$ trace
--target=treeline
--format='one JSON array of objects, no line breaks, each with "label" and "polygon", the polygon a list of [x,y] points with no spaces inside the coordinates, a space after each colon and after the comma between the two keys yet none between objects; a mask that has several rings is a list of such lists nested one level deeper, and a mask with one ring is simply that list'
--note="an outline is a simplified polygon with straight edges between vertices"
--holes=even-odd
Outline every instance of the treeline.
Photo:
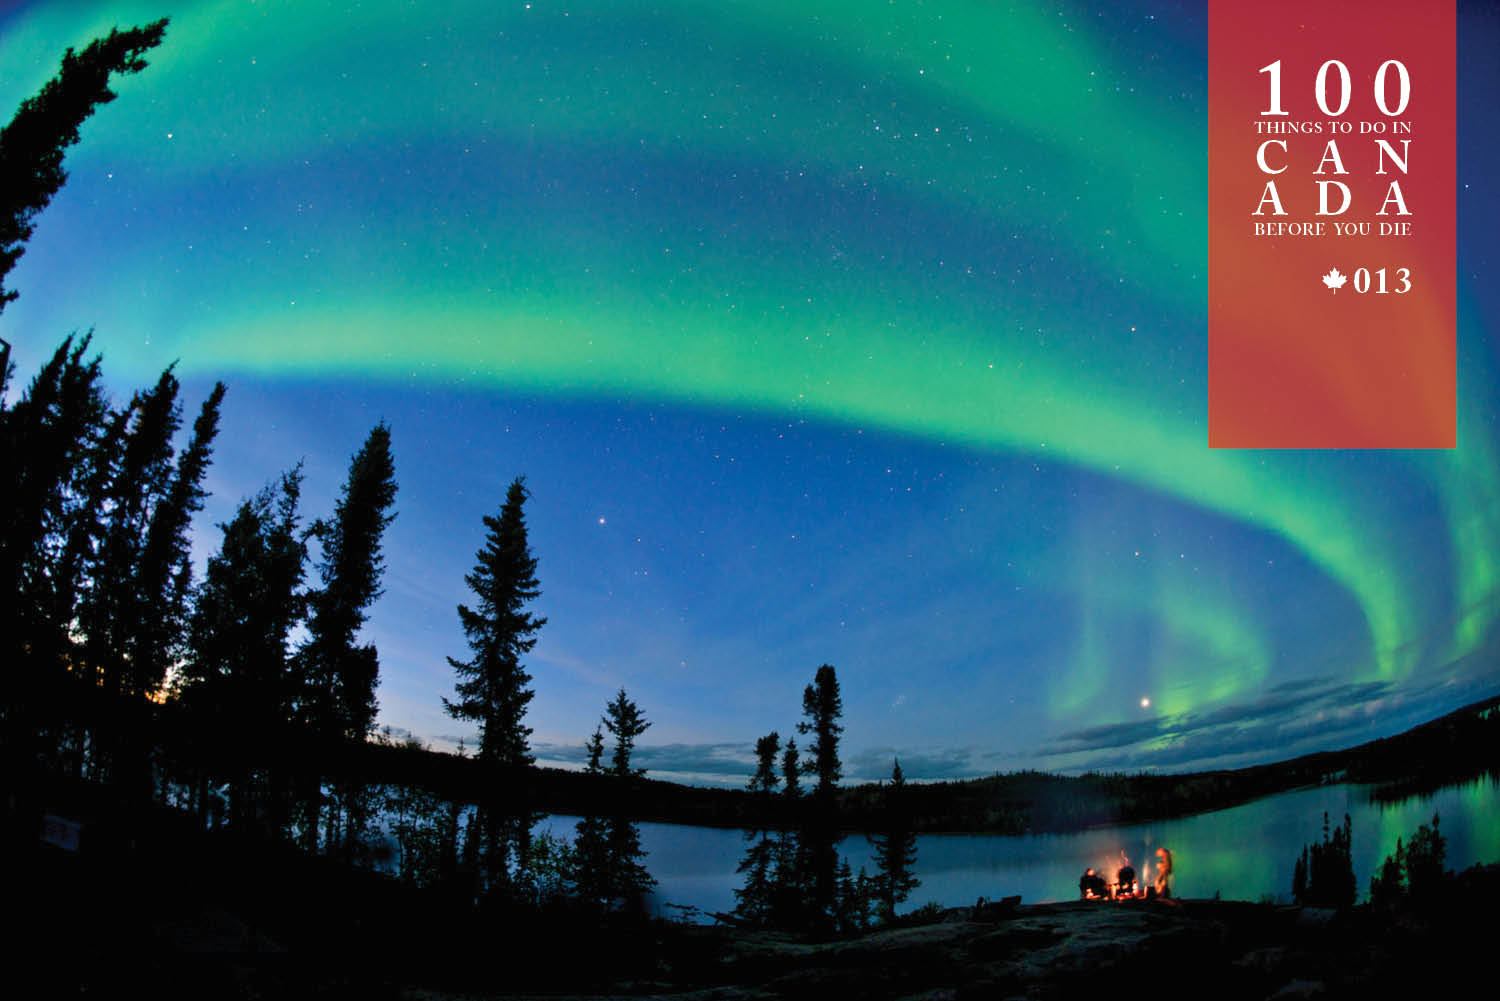
[{"label": "treeline", "polygon": [[[526,610],[541,591],[526,537],[524,480],[513,481],[465,579],[475,598],[458,612],[470,648],[468,659],[448,658],[458,680],[446,711],[479,730],[472,757],[372,742],[380,654],[361,637],[383,575],[382,543],[397,493],[390,428],[378,423],[353,455],[335,508],[310,519],[301,509],[301,465],[281,472],[223,523],[201,582],[193,580],[188,529],[202,505],[225,389],[217,383],[188,419],[173,368],[120,404],[110,399],[87,336],[65,339],[10,407],[8,351],[0,370],[0,462],[9,483],[0,512],[0,571],[12,582],[10,600],[0,605],[0,759],[12,789],[5,806],[18,828],[35,827],[49,783],[61,778],[111,790],[123,815],[152,800],[190,813],[199,824],[341,860],[388,864],[411,885],[446,884],[458,900],[533,907],[547,902],[607,911],[637,900],[652,884],[634,822],[644,816],[750,829],[738,917],[746,922],[828,930],[889,918],[910,888],[914,833],[919,830],[1060,831],[1210,810],[1326,779],[1434,785],[1496,766],[1497,698],[1386,741],[1263,767],[1186,775],[1089,775],[1072,779],[1032,772],[961,782],[907,785],[896,764],[890,784],[843,787],[838,745],[842,709],[834,669],[825,664],[805,692],[799,734],[811,738],[804,750],[772,733],[758,742],[756,772],[744,793],[650,783],[631,759],[634,742],[650,724],[623,690],[605,708],[582,775],[536,769],[524,720],[532,694],[523,661],[545,621]],[[15,296],[2,286],[39,213],[64,180],[61,156],[95,106],[111,100],[110,74],[139,72],[166,27],[162,21],[66,53],[61,71],[0,133],[0,306]],[[849,831],[879,832],[878,873],[854,875],[833,847]],[[563,808],[582,815],[573,840],[532,836],[540,817]]]},{"label": "treeline", "polygon": [[[1465,707],[1399,735],[1347,749],[1251,768],[1170,775],[1146,773],[1089,774],[1072,777],[1031,770],[960,781],[907,783],[905,795],[914,828],[920,832],[1063,833],[1093,827],[1171,818],[1224,808],[1290,789],[1340,780],[1374,785],[1374,798],[1402,798],[1500,771],[1500,699],[1490,698]],[[635,819],[721,827],[778,829],[796,824],[795,814],[783,798],[755,796],[742,789],[705,788],[645,778],[627,794]],[[472,792],[479,784],[477,770],[456,755],[425,749],[394,750],[370,745],[362,753],[360,768],[370,777]],[[614,798],[613,786],[592,781],[582,773],[554,768],[536,768],[528,781],[540,807],[551,813],[584,813],[594,804]],[[837,788],[838,815],[845,832],[880,831],[886,816],[886,784],[866,783]]]},{"label": "treeline", "polygon": [[[630,801],[645,772],[631,763],[635,740],[651,725],[623,689],[604,711],[581,782],[588,807],[576,843],[532,833],[548,810],[523,722],[532,694],[523,661],[544,621],[525,610],[540,592],[526,535],[523,480],[513,482],[466,579],[476,599],[458,610],[473,656],[455,660],[455,699],[442,701],[451,715],[478,726],[474,755],[435,756],[413,740],[400,745],[375,734],[380,657],[362,637],[369,610],[382,591],[383,537],[393,519],[397,487],[389,426],[377,423],[352,458],[334,510],[308,522],[302,512],[300,463],[242,502],[224,524],[201,581],[193,581],[189,539],[191,517],[200,510],[225,387],[213,386],[180,450],[173,444],[183,423],[179,384],[170,367],[153,385],[115,406],[104,393],[101,361],[86,338],[66,338],[11,407],[0,400],[0,442],[15,482],[0,523],[0,565],[15,583],[4,609],[0,737],[16,828],[37,830],[41,811],[62,784],[88,783],[114,796],[113,822],[127,828],[155,802],[188,812],[201,830],[224,829],[244,843],[286,843],[310,854],[389,868],[412,885],[444,884],[470,902],[533,906],[547,899],[607,911],[651,887]],[[603,764],[605,730],[613,737],[613,756]]]},{"label": "treeline", "polygon": [[[186,811],[204,828],[227,828],[243,844],[290,846],[343,861],[388,862],[409,884],[447,883],[456,901],[533,906],[544,896],[606,909],[652,885],[625,798],[644,773],[629,763],[633,742],[650,725],[622,689],[600,722],[616,739],[610,769],[601,766],[602,731],[595,733],[588,778],[619,791],[605,816],[591,815],[577,845],[531,835],[540,817],[525,716],[532,694],[523,661],[544,621],[525,610],[540,593],[521,509],[528,496],[520,477],[512,484],[466,579],[476,602],[458,609],[472,656],[449,661],[458,678],[447,712],[479,730],[474,759],[459,772],[434,767],[430,754],[415,777],[409,753],[394,757],[372,737],[380,668],[378,650],[361,639],[369,609],[381,593],[382,545],[397,491],[389,427],[377,423],[356,453],[334,510],[307,522],[301,510],[302,468],[294,465],[241,505],[225,524],[202,581],[193,581],[189,540],[191,517],[200,510],[225,388],[215,384],[179,451],[180,386],[171,368],[119,407],[105,394],[100,360],[86,337],[65,340],[12,406],[7,403],[11,372],[9,344],[0,340],[0,464],[11,484],[0,506],[0,573],[12,582],[10,600],[0,605],[0,759],[5,768],[7,832],[37,832],[48,801],[113,799],[109,822],[130,842],[158,803]],[[58,73],[0,129],[0,312],[17,294],[3,286],[48,202],[66,180],[62,158],[95,108],[114,99],[111,77],[140,72],[168,26],[166,19],[65,51]],[[388,762],[402,762],[396,782],[376,774]]]},{"label": "treeline", "polygon": [[201,509],[225,388],[217,383],[202,403],[183,448],[173,446],[183,421],[179,382],[169,367],[153,385],[115,406],[104,391],[100,357],[89,357],[90,337],[69,338],[52,354],[13,407],[0,403],[0,447],[14,487],[0,526],[0,568],[14,584],[3,614],[4,686],[0,693],[0,741],[12,776],[34,776],[49,771],[114,787],[125,801],[155,798],[176,803],[206,819],[221,800],[225,822],[291,837],[310,849],[352,854],[375,812],[367,794],[342,780],[340,747],[364,741],[376,714],[377,651],[357,639],[369,606],[379,594],[382,537],[396,490],[388,427],[377,424],[355,456],[335,511],[304,526],[299,509],[302,474],[296,467],[238,506],[200,583],[192,580],[189,533],[192,516]]},{"label": "treeline", "polygon": [[218,384],[202,404],[187,447],[176,453],[171,442],[182,421],[178,382],[170,370],[119,408],[110,406],[102,390],[99,359],[87,359],[88,338],[74,344],[70,338],[55,352],[14,407],[0,406],[0,457],[10,481],[9,501],[0,509],[0,572],[14,584],[0,612],[0,638],[5,666],[0,694],[0,736],[12,774],[24,775],[43,757],[75,775],[86,773],[139,789],[151,783],[149,726],[170,665],[183,651],[190,613],[188,522],[203,503],[202,484],[216,434],[223,387]]},{"label": "treeline", "polygon": [[[1398,799],[1500,772],[1500,695],[1474,703],[1401,733],[1343,750],[1317,753],[1282,762],[1237,769],[1178,774],[1135,773],[1090,773],[1073,778],[1033,770],[961,781],[923,783],[909,787],[914,822],[921,831],[970,831],[1008,834],[1069,832],[1096,826],[1131,824],[1218,810],[1282,791],[1337,781],[1376,786],[1371,795],[1378,799]],[[845,814],[857,830],[879,816],[880,792],[873,784],[845,790]]]}]

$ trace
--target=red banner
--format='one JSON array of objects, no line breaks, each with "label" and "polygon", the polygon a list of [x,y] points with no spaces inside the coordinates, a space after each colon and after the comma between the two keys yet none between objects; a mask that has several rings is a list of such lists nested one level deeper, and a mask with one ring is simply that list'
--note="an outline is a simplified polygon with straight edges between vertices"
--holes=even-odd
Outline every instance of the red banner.
[{"label": "red banner", "polygon": [[1209,194],[1209,443],[1211,447],[1334,448],[1453,448],[1456,434],[1455,18],[1452,0],[1415,4],[1405,0],[1219,0],[1209,8],[1208,144]]}]

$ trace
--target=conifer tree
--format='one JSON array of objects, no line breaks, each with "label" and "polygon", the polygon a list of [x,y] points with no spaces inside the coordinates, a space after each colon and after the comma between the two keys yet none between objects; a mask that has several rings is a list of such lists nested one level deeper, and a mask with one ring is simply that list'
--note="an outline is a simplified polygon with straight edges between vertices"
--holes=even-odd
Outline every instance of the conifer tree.
[{"label": "conifer tree", "polygon": [[1431,900],[1437,893],[1445,878],[1446,840],[1440,832],[1440,816],[1435,812],[1430,826],[1422,823],[1408,841],[1404,863],[1407,889],[1414,900],[1421,902]]},{"label": "conifer tree", "polygon": [[636,738],[652,725],[645,720],[635,703],[628,698],[625,690],[621,687],[615,699],[608,704],[602,723],[616,739],[612,760],[612,773],[617,779],[626,780],[643,776],[646,769],[631,768],[630,760]]},{"label": "conifer tree", "polygon": [[131,668],[132,633],[142,610],[137,578],[153,506],[165,491],[171,472],[172,438],[180,425],[179,384],[169,367],[151,390],[135,396],[120,458],[106,491],[107,519],[100,548],[82,603],[80,618],[85,640],[86,665],[108,702],[102,709],[107,716],[115,716],[122,700],[146,693],[135,686],[142,672]]},{"label": "conifer tree", "polygon": [[860,890],[856,882],[849,859],[841,858],[837,871],[837,888],[835,910],[835,926],[839,932],[848,932],[862,929],[866,922]]},{"label": "conifer tree", "polygon": [[[82,672],[73,670],[72,630],[79,574],[58,578],[53,559],[69,540],[69,521],[98,514],[76,503],[86,493],[79,489],[97,469],[107,408],[99,382],[99,361],[81,362],[90,340],[86,335],[75,348],[68,337],[17,407],[10,408],[0,399],[0,469],[5,470],[7,501],[0,508],[0,576],[11,590],[0,611],[0,747],[10,756],[4,769],[17,780],[35,758],[32,746],[43,730],[53,730],[53,747],[61,743],[62,730],[81,721],[65,719],[86,689],[76,685]],[[0,133],[0,313],[18,294],[4,285],[33,231],[36,218],[67,179],[62,163],[65,150],[79,140],[79,128],[99,104],[115,99],[108,86],[111,74],[134,74],[147,66],[141,55],[161,42],[166,19],[92,41],[81,53],[65,50],[59,72],[35,96],[24,100]],[[0,343],[0,398],[6,393],[11,376],[9,343]],[[62,690],[70,681],[77,686],[71,694]],[[62,566],[77,569],[78,559]]]},{"label": "conifer tree", "polygon": [[1423,823],[1410,837],[1404,846],[1402,839],[1398,838],[1394,854],[1385,858],[1378,875],[1372,877],[1370,883],[1371,904],[1388,907],[1400,901],[1408,901],[1414,905],[1429,905],[1438,900],[1450,874],[1445,870],[1446,840],[1440,832],[1440,816],[1435,812],[1430,825]]},{"label": "conifer tree", "polygon": [[[306,847],[314,848],[320,816],[321,780],[328,763],[318,761],[340,744],[364,742],[372,729],[376,708],[375,690],[378,680],[378,656],[375,646],[356,642],[370,606],[383,592],[379,581],[383,573],[382,537],[395,515],[389,512],[397,491],[389,428],[383,421],[375,426],[351,461],[348,476],[331,520],[314,522],[312,533],[321,545],[320,586],[308,595],[307,639],[297,659],[300,694],[296,711],[315,748],[313,760],[303,776],[303,837]],[[363,833],[371,804],[354,782],[341,779],[324,818],[325,842],[329,850],[353,851]]]},{"label": "conifer tree", "polygon": [[800,761],[800,753],[794,740],[789,738],[782,754],[783,795],[789,806],[794,807],[801,799],[800,775],[803,773]]},{"label": "conifer tree", "polygon": [[836,849],[837,829],[836,786],[842,775],[838,751],[842,705],[835,669],[824,663],[816,672],[814,682],[806,687],[803,697],[803,720],[797,724],[799,733],[813,735],[812,759],[803,766],[805,772],[817,777],[804,813],[801,845],[806,864],[806,873],[813,923],[825,926],[832,920],[837,893],[836,870],[838,862]]},{"label": "conifer tree", "polygon": [[[93,676],[81,668],[75,624],[80,621],[82,604],[107,535],[107,497],[133,411],[128,407],[108,412],[102,433],[94,439],[75,471],[74,493],[56,538],[62,543],[39,599],[50,603],[37,616],[29,636],[31,658],[48,681],[44,707],[58,729],[56,746],[66,759],[64,764],[75,777],[81,777],[85,768],[86,733],[90,719],[79,710],[93,705],[98,696],[90,686]],[[54,699],[61,711],[51,711]]]},{"label": "conifer tree", "polygon": [[855,891],[856,897],[855,912],[862,928],[870,927],[872,911],[876,904],[878,893],[878,879],[868,875],[865,868],[861,866],[855,881]]},{"label": "conifer tree", "polygon": [[300,466],[240,506],[231,522],[220,525],[223,537],[218,552],[211,556],[189,620],[187,655],[176,678],[174,701],[186,716],[187,737],[198,751],[199,809],[203,809],[203,790],[211,776],[229,783],[232,822],[248,827],[264,806],[272,830],[282,827],[283,764],[277,752],[288,744],[289,716],[295,695],[291,670],[290,633],[301,615],[306,546],[296,524],[302,476]]},{"label": "conifer tree", "polygon": [[15,406],[0,412],[0,466],[6,472],[5,503],[0,504],[0,577],[9,589],[6,601],[0,601],[0,742],[28,761],[32,752],[20,750],[34,743],[43,731],[60,727],[73,700],[65,690],[71,664],[71,629],[81,572],[58,573],[78,560],[59,563],[54,554],[64,547],[75,527],[96,516],[79,499],[101,490],[112,474],[113,460],[106,450],[107,427],[119,425],[117,436],[123,436],[123,421],[111,419],[101,385],[100,358],[84,361],[91,339],[86,336],[77,343],[67,337],[44,365]]},{"label": "conifer tree", "polygon": [[917,853],[916,838],[912,826],[909,806],[906,801],[904,777],[898,761],[894,761],[891,781],[885,792],[886,827],[884,832],[875,838],[876,879],[879,890],[881,919],[888,922],[895,918],[895,906],[908,898],[911,890],[921,884],[914,871]]},{"label": "conifer tree", "polygon": [[608,824],[608,850],[611,896],[631,901],[657,883],[640,861],[646,854],[640,844],[638,826],[627,816],[628,790],[633,781],[645,775],[645,769],[633,768],[630,761],[635,739],[651,725],[621,687],[615,699],[608,704],[603,722],[605,727],[616,738],[611,773],[617,784],[615,811]]},{"label": "conifer tree", "polygon": [[375,690],[378,679],[378,660],[374,646],[356,645],[369,608],[383,592],[380,581],[384,568],[382,536],[396,515],[388,513],[397,493],[389,427],[383,421],[374,427],[353,459],[332,519],[315,523],[313,531],[323,550],[319,568],[321,587],[309,594],[308,642],[305,649],[314,725],[324,736],[362,742],[372,729],[376,709]]},{"label": "conifer tree", "polygon": [[[1377,907],[1389,907],[1404,895],[1405,865],[1405,855],[1402,839],[1398,837],[1395,852],[1385,858],[1378,874],[1371,877],[1369,896],[1371,904]],[[1294,875],[1294,895],[1296,890]]]},{"label": "conifer tree", "polygon": [[81,474],[104,423],[108,409],[100,382],[100,358],[83,361],[91,338],[86,336],[75,345],[69,336],[42,367],[16,405],[0,413],[0,444],[7,483],[5,504],[0,507],[0,571],[15,597],[0,607],[4,625],[3,642],[19,654],[28,619],[34,627],[45,606],[51,555],[49,541],[65,530],[70,499],[80,492]]},{"label": "conifer tree", "polygon": [[513,868],[523,858],[530,831],[538,816],[525,801],[522,772],[534,763],[523,718],[533,693],[521,658],[535,646],[537,633],[547,620],[525,610],[540,594],[536,558],[530,553],[523,508],[529,494],[521,477],[510,484],[500,515],[482,518],[488,532],[484,546],[476,554],[477,564],[465,580],[478,600],[477,607],[458,606],[458,613],[473,655],[468,661],[447,658],[460,679],[455,686],[456,700],[443,699],[444,708],[453,718],[477,723],[480,732],[478,759],[487,773],[486,801],[480,803],[481,858],[492,889],[505,891]]},{"label": "conifer tree", "polygon": [[[746,836],[751,842],[736,871],[745,874],[745,885],[735,890],[737,902],[735,913],[748,922],[758,925],[767,924],[771,918],[776,844],[769,828],[747,831]],[[754,802],[752,809],[762,816],[769,815],[779,781],[776,772],[776,760],[779,749],[779,734],[775,731],[756,740],[757,767],[746,788]]]},{"label": "conifer tree", "polygon": [[838,722],[842,715],[842,704],[835,668],[825,663],[816,671],[814,683],[807,686],[803,695],[803,708],[804,720],[798,723],[798,733],[813,734],[812,760],[804,766],[804,771],[818,779],[812,795],[828,799],[834,796],[837,784],[842,777],[841,762],[838,756],[838,744],[843,728]]},{"label": "conifer tree", "polygon": [[[609,863],[608,834],[605,822],[593,808],[576,824],[575,850],[577,863],[576,884],[580,898],[597,907],[609,897]],[[601,762],[604,745],[602,727],[597,726],[586,747],[588,761],[584,772],[592,778],[591,794],[598,795],[605,772]]]},{"label": "conifer tree", "polygon": [[186,621],[191,578],[189,527],[192,516],[202,508],[206,494],[202,484],[212,453],[212,444],[217,435],[220,410],[226,389],[219,381],[203,404],[187,446],[179,455],[170,482],[151,512],[135,576],[136,618],[129,644],[131,670],[130,689],[149,694],[161,687],[169,663],[179,658]]},{"label": "conifer tree", "polygon": [[[771,894],[771,923],[782,926],[804,924],[808,903],[806,893],[806,859],[799,833],[790,824],[780,832],[774,855],[774,875]],[[802,770],[799,750],[794,739],[788,738],[781,755],[782,782],[782,801],[785,807],[784,816],[789,820],[797,818],[804,806],[800,781]]]},{"label": "conifer tree", "polygon": [[143,54],[161,42],[168,20],[163,19],[139,28],[112,30],[107,37],[95,40],[77,54],[70,46],[63,55],[58,75],[47,82],[36,96],[24,100],[10,122],[0,132],[0,312],[18,293],[4,289],[4,280],[24,252],[24,245],[34,231],[34,220],[67,179],[62,163],[65,150],[79,140],[79,128],[98,105],[114,100],[116,95],[108,88],[111,74],[135,74],[147,66]]},{"label": "conifer tree", "polygon": [[151,594],[143,579],[145,547],[155,510],[166,504],[173,473],[173,438],[181,422],[178,381],[169,366],[152,389],[134,396],[118,457],[105,488],[99,547],[86,573],[87,584],[79,599],[78,627],[83,641],[77,666],[95,774],[141,797],[150,792],[150,757],[144,733],[151,707],[146,698],[156,693],[165,666],[142,661],[152,655],[140,635],[158,619],[158,610],[147,606],[163,597]]},{"label": "conifer tree", "polygon": [[1357,897],[1358,887],[1352,864],[1350,817],[1346,814],[1343,826],[1330,829],[1328,815],[1324,813],[1322,841],[1306,847],[1294,870],[1293,893],[1296,902],[1308,906],[1328,908],[1345,908],[1353,906]]}]

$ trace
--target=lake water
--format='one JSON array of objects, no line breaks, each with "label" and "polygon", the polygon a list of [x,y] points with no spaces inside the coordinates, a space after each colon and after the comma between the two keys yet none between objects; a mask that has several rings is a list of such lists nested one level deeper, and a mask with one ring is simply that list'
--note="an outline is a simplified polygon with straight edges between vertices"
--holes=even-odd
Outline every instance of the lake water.
[{"label": "lake water", "polygon": [[[1164,846],[1173,851],[1175,896],[1259,900],[1266,896],[1289,900],[1294,864],[1304,845],[1321,839],[1324,811],[1338,825],[1347,811],[1352,821],[1352,856],[1361,899],[1367,894],[1370,876],[1395,845],[1439,812],[1449,868],[1459,870],[1481,862],[1500,862],[1500,785],[1488,779],[1385,806],[1368,802],[1369,787],[1337,785],[1287,792],[1214,813],[1168,821],[1063,835],[1007,836],[974,834],[920,835],[916,872],[922,882],[900,911],[934,901],[944,906],[971,905],[979,895],[992,899],[1018,894],[1028,903],[1076,899],[1079,875],[1091,864],[1112,880],[1123,850],[1139,871],[1154,860],[1155,847]],[[698,907],[702,912],[732,911],[741,878],[735,871],[747,844],[742,831],[642,822],[640,830],[646,866],[658,882],[655,906],[663,914],[667,903]],[[873,847],[862,835],[843,840],[840,850],[857,872],[862,865],[874,874]],[[537,828],[571,840],[576,818],[553,815]]]}]

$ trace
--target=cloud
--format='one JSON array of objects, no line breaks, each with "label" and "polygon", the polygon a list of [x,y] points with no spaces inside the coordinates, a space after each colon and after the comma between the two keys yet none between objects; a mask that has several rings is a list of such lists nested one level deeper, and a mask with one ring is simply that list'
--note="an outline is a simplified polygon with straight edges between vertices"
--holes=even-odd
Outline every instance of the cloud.
[{"label": "cloud", "polygon": [[[845,784],[889,780],[893,759],[900,761],[904,776],[911,781],[965,780],[1039,765],[1055,772],[1164,770],[1181,771],[1257,764],[1355,744],[1401,731],[1431,718],[1457,699],[1470,703],[1495,692],[1490,675],[1474,678],[1459,674],[1420,686],[1379,681],[1343,682],[1327,677],[1290,680],[1272,687],[1259,697],[1202,711],[1066,730],[1037,750],[994,749],[971,744],[948,748],[886,744],[842,751]],[[741,789],[755,768],[753,741],[637,745],[632,763],[647,770],[648,777],[691,784]],[[531,749],[541,765],[581,770],[587,760],[583,742],[537,742]],[[442,733],[429,738],[431,743],[455,748],[460,736]],[[463,739],[472,755],[477,743],[472,735]],[[398,740],[406,731],[393,728]]]},{"label": "cloud", "polygon": [[1397,691],[1393,683],[1379,681],[1342,683],[1326,679],[1303,679],[1279,684],[1258,698],[1210,710],[1068,730],[1037,752],[1036,758],[1072,757],[1079,767],[1104,770],[1222,766],[1226,758],[1265,759],[1268,750],[1274,750],[1279,758],[1340,746],[1368,735],[1374,714],[1396,708],[1387,702]]},{"label": "cloud", "polygon": [[472,755],[477,748],[477,737],[473,734],[462,735],[450,734],[435,734],[426,739],[433,745],[447,745],[446,750],[455,753],[461,740],[466,750],[466,754]]},{"label": "cloud", "polygon": [[[632,756],[632,766],[647,769],[648,777],[676,780],[711,781],[715,784],[744,784],[755,769],[753,743],[726,743],[697,744],[677,743],[662,745],[637,745]],[[587,756],[584,744],[540,743],[533,746],[533,752],[541,763],[581,768],[586,764]],[[613,749],[606,745],[606,758]]]},{"label": "cloud", "polygon": [[971,746],[938,750],[928,750],[882,746],[854,752],[846,757],[844,770],[846,782],[886,781],[891,775],[893,761],[899,760],[904,777],[908,780],[935,780],[971,778],[991,774],[995,769],[987,764],[991,755]]}]

